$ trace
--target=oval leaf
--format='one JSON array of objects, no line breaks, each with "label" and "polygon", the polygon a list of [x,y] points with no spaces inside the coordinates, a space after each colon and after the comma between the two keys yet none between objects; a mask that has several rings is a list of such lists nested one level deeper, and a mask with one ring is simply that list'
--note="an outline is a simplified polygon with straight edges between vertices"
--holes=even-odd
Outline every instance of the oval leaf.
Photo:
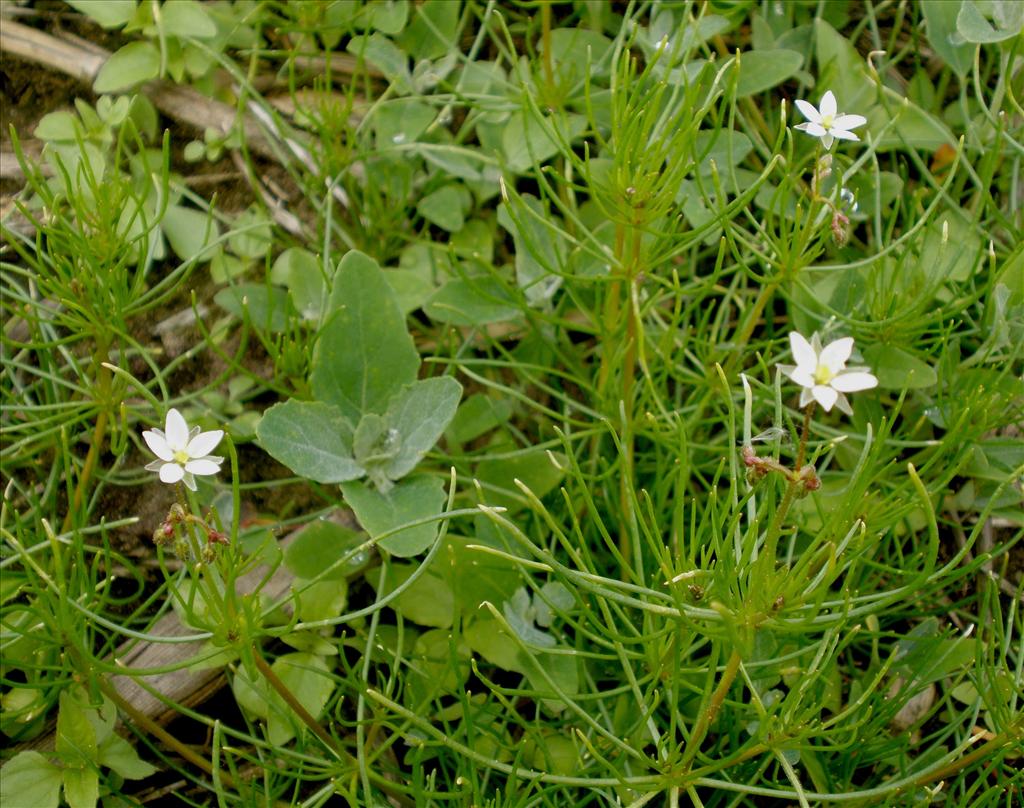
[{"label": "oval leaf", "polygon": [[778,85],[797,72],[803,63],[803,55],[795,51],[786,49],[773,49],[747,52],[741,54],[739,61],[740,66],[736,94],[740,98],[762,92]]},{"label": "oval leaf", "polygon": [[110,56],[100,69],[93,85],[94,92],[100,94],[121,91],[140,83],[157,78],[160,70],[160,58],[159,51],[155,45],[149,42],[133,42],[123,47]]},{"label": "oval leaf", "polygon": [[408,474],[439,439],[455,415],[462,392],[462,385],[452,378],[447,376],[422,380],[406,387],[390,401],[385,417],[388,428],[397,430],[401,439],[399,451],[387,466],[386,472],[389,479],[396,480]]},{"label": "oval leaf", "polygon": [[338,483],[356,479],[364,474],[363,470],[355,461],[352,454],[353,428],[337,408],[325,403],[290,400],[267,409],[256,428],[256,432],[260,445],[273,457],[299,475],[323,483]]},{"label": "oval leaf", "polygon": [[358,423],[364,413],[383,413],[390,398],[405,385],[415,381],[420,359],[393,291],[376,261],[358,251],[349,251],[342,260],[337,271],[331,296],[331,314],[320,334],[312,359],[311,385],[316,399],[336,405],[352,423]]},{"label": "oval leaf", "polygon": [[[354,511],[361,525],[375,538],[380,536],[411,521],[440,515],[443,511],[445,496],[443,485],[439,479],[425,476],[417,476],[406,480],[393,487],[386,495],[361,482],[348,482],[341,485],[346,502]],[[395,556],[406,557],[416,555],[434,543],[438,533],[438,521],[401,529],[379,541],[379,546]]]},{"label": "oval leaf", "polygon": [[899,390],[931,387],[937,383],[937,375],[934,369],[926,363],[900,348],[893,346],[875,345],[864,350],[865,358],[879,381],[879,387]]}]

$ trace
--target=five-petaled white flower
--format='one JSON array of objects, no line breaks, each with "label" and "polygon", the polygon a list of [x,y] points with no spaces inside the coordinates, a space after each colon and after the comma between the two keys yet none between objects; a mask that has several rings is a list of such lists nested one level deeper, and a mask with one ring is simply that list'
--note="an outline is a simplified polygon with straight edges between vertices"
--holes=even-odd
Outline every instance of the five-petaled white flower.
[{"label": "five-petaled white flower", "polygon": [[181,481],[191,490],[196,491],[194,475],[212,475],[217,473],[224,458],[208,454],[220,443],[224,433],[221,429],[202,433],[197,425],[190,430],[183,416],[172,407],[167,413],[164,431],[156,429],[141,432],[142,436],[149,447],[158,458],[145,466],[146,470],[157,471],[162,482],[172,484]]},{"label": "five-petaled white flower", "polygon": [[849,337],[839,339],[822,348],[818,335],[814,334],[810,342],[797,332],[790,332],[789,339],[796,365],[779,365],[780,369],[790,378],[804,388],[801,393],[800,406],[804,407],[814,399],[828,412],[835,404],[844,412],[852,415],[852,411],[844,393],[874,388],[879,382],[867,367],[845,368],[852,351],[854,340]]},{"label": "five-petaled white flower", "polygon": [[849,130],[866,124],[866,118],[860,115],[850,114],[837,114],[837,103],[833,91],[827,91],[822,98],[820,104],[820,111],[807,101],[795,100],[796,105],[808,122],[796,124],[795,128],[821,139],[826,149],[830,149],[835,138],[856,141],[860,138]]}]

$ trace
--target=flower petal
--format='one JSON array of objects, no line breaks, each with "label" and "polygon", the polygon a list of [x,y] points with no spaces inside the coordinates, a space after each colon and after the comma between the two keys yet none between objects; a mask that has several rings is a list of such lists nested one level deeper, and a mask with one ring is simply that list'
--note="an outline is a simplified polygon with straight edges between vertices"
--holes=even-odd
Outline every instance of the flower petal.
[{"label": "flower petal", "polygon": [[838,393],[837,396],[836,406],[848,416],[852,416],[853,412],[848,400],[842,393]]},{"label": "flower petal", "polygon": [[814,397],[811,386],[802,388],[799,403],[800,408],[804,408],[814,400]]},{"label": "flower petal", "polygon": [[821,351],[818,357],[818,362],[824,365],[834,374],[839,373],[844,367],[852,352],[854,341],[850,336],[833,341]]},{"label": "flower petal", "polygon": [[171,408],[168,412],[166,418],[166,436],[167,442],[172,451],[179,451],[185,449],[189,439],[189,429],[187,423],[183,417],[175,408]]},{"label": "flower petal", "polygon": [[193,458],[197,458],[206,456],[216,447],[223,437],[224,433],[223,430],[213,430],[215,431],[202,432],[191,439],[188,444],[186,450],[189,456]]},{"label": "flower petal", "polygon": [[797,99],[794,104],[805,118],[812,122],[819,123],[821,119],[821,116],[816,108],[810,103],[804,100]]},{"label": "flower petal", "polygon": [[159,472],[160,469],[164,464],[165,461],[158,459],[152,461],[144,466],[145,469],[149,471]]},{"label": "flower petal", "polygon": [[840,139],[854,141],[858,141],[861,139],[855,134],[845,130],[833,128],[830,131],[831,136]]},{"label": "flower petal", "polygon": [[164,463],[159,470],[159,477],[162,482],[170,484],[178,482],[183,478],[185,471],[183,467],[176,463]]},{"label": "flower petal", "polygon": [[183,483],[192,491],[196,491],[196,485],[195,480],[192,474],[185,472],[183,478]]},{"label": "flower petal", "polygon": [[876,387],[878,383],[877,379],[873,374],[866,372],[854,371],[841,373],[834,377],[831,382],[831,386],[837,390],[843,392],[853,392],[870,389]]},{"label": "flower petal", "polygon": [[185,465],[185,471],[191,474],[196,474],[204,476],[218,473],[220,469],[219,464],[208,459],[198,459],[188,461]]},{"label": "flower petal", "polygon": [[795,128],[801,131],[803,131],[815,137],[822,137],[826,136],[827,132],[819,123],[811,122],[809,123],[804,123],[796,125]]},{"label": "flower petal", "polygon": [[852,114],[844,114],[835,117],[831,126],[835,129],[848,130],[864,125],[868,120],[863,116]]},{"label": "flower petal", "polygon": [[805,388],[812,388],[815,384],[813,372],[806,368],[796,368],[793,373],[789,374],[790,378],[796,383]]},{"label": "flower petal", "polygon": [[837,112],[837,103],[834,95],[830,89],[823,96],[819,105],[821,117],[831,116],[835,116]]},{"label": "flower petal", "polygon": [[822,142],[826,150],[831,149],[834,142],[834,133],[826,133],[822,138]]},{"label": "flower petal", "polygon": [[173,457],[173,451],[170,447],[162,432],[158,430],[147,430],[142,432],[142,436],[151,451],[162,461],[170,461]]},{"label": "flower petal", "polygon": [[827,413],[837,401],[839,394],[836,390],[829,386],[823,385],[816,385],[811,390],[813,397],[821,404]]},{"label": "flower petal", "polygon": [[809,342],[802,335],[792,330],[789,334],[789,340],[792,353],[799,370],[805,370],[813,374],[817,367],[818,362],[818,358],[816,353]]}]

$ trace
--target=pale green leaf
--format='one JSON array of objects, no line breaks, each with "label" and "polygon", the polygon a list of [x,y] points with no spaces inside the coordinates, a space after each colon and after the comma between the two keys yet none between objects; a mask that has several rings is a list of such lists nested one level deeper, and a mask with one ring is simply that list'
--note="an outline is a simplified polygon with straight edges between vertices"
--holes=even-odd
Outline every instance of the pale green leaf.
[{"label": "pale green leaf", "polygon": [[353,457],[353,427],[335,406],[320,402],[305,402],[290,400],[273,406],[266,411],[255,429],[260,445],[273,457],[300,476],[323,483],[337,483],[356,479],[365,473]]},{"label": "pale green leaf", "polygon": [[903,349],[895,346],[873,345],[863,351],[867,363],[879,382],[879,387],[898,390],[933,387],[937,382],[937,374],[932,367]]},{"label": "pale green leaf", "polygon": [[64,797],[70,808],[96,808],[99,798],[99,781],[98,772],[88,764],[76,766],[66,766],[62,775],[64,790]]},{"label": "pale green leaf", "polygon": [[112,54],[100,68],[93,85],[93,91],[98,94],[115,92],[125,90],[138,84],[158,77],[160,70],[160,54],[156,45],[150,42],[132,42]]},{"label": "pale green leaf", "polygon": [[136,10],[136,0],[66,0],[68,5],[91,18],[104,28],[109,29],[118,28],[127,24],[134,17]]},{"label": "pale green leaf", "polygon": [[454,416],[462,393],[462,386],[450,376],[442,376],[416,382],[404,388],[389,403],[385,417],[387,428],[397,430],[400,440],[398,451],[386,466],[386,473],[390,479],[397,480],[412,471],[422,458],[437,442]]},{"label": "pale green leaf", "polygon": [[0,804],[14,808],[21,806],[36,808],[57,808],[60,803],[60,790],[62,782],[62,771],[38,752],[32,750],[19,752],[0,768]]},{"label": "pale green leaf", "polygon": [[165,2],[161,8],[160,18],[165,32],[173,36],[184,38],[198,38],[203,39],[215,37],[218,29],[203,6],[195,0],[173,0],[173,2]]},{"label": "pale green leaf", "polygon": [[352,423],[358,423],[365,412],[383,413],[390,398],[405,385],[415,381],[420,359],[395,296],[382,271],[374,260],[357,251],[349,251],[342,260],[337,271],[331,296],[331,313],[320,334],[312,359],[311,385],[316,399],[336,405]]},{"label": "pale green leaf", "polygon": [[140,758],[136,750],[128,741],[116,734],[111,734],[100,747],[98,760],[100,764],[109,768],[125,779],[143,779],[152,775],[157,771],[155,767]]},{"label": "pale green leaf", "polygon": [[436,539],[439,527],[439,519],[389,533],[394,529],[413,521],[442,515],[445,498],[444,486],[439,478],[424,476],[415,476],[401,481],[385,494],[359,481],[342,483],[342,489],[346,503],[352,508],[361,525],[375,538],[391,533],[378,542],[379,546],[393,555],[403,557],[415,556],[429,547]]},{"label": "pale green leaf", "polygon": [[182,261],[194,260],[210,260],[213,251],[208,247],[219,235],[219,229],[216,221],[205,213],[195,209],[172,205],[167,208],[161,221],[161,228],[171,248]]},{"label": "pale green leaf", "polygon": [[739,77],[737,83],[736,96],[740,98],[762,92],[778,85],[795,74],[803,64],[803,55],[793,50],[779,49],[750,51],[741,53],[739,59]]}]

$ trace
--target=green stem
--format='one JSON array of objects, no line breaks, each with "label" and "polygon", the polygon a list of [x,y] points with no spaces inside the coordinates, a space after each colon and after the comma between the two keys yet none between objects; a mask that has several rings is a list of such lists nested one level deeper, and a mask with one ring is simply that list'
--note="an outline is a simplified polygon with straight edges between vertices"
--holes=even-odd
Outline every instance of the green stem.
[{"label": "green stem", "polygon": [[346,753],[337,744],[335,740],[305,708],[273,670],[260,654],[256,653],[253,658],[257,667],[266,680],[303,722],[324,744],[340,760],[346,759]]},{"label": "green stem", "polygon": [[692,764],[701,744],[714,721],[737,675],[741,661],[739,651],[734,649],[727,663],[724,671],[707,707],[701,714],[692,731],[686,746],[681,765],[682,771],[686,772]]},{"label": "green stem", "polygon": [[67,532],[71,527],[75,516],[82,506],[86,492],[97,464],[98,456],[105,438],[109,419],[108,410],[110,389],[112,374],[104,364],[108,348],[107,344],[103,344],[96,350],[97,384],[97,393],[96,400],[100,402],[101,408],[98,414],[90,446],[75,488],[71,503],[62,525],[62,532]]},{"label": "green stem", "polygon": [[[353,765],[359,765],[356,757],[339,746],[337,742],[305,708],[259,653],[255,653],[253,658],[257,668],[266,680],[303,722],[324,744],[338,759]],[[376,786],[401,806],[412,806],[413,804],[406,794],[396,789],[395,785],[379,775],[369,774]]]}]

